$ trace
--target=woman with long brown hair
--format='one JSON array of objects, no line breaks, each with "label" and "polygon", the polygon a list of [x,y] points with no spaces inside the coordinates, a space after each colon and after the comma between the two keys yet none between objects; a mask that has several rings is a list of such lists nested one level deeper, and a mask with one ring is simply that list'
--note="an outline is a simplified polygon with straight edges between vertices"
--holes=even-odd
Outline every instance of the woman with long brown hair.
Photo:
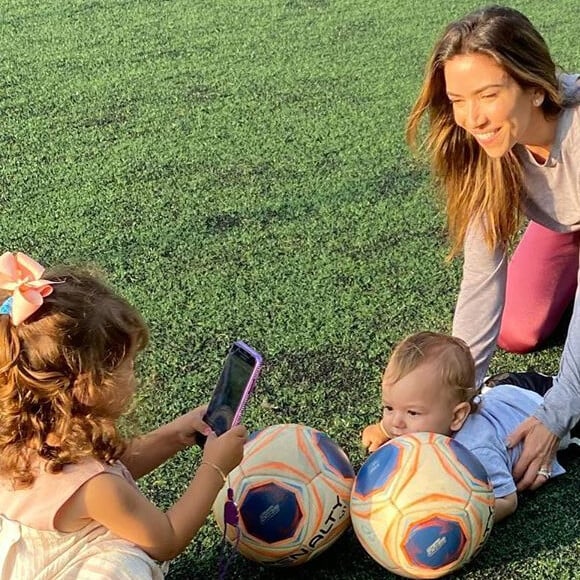
[{"label": "woman with long brown hair", "polygon": [[[428,63],[423,84],[408,121],[407,138],[413,148],[424,146],[430,157],[435,176],[444,191],[452,255],[464,251],[463,277],[454,316],[453,334],[466,340],[475,358],[478,383],[482,382],[497,344],[513,352],[528,352],[543,342],[555,329],[572,299],[576,302],[559,372],[538,411],[510,435],[509,444],[524,442],[523,454],[513,470],[519,489],[536,488],[545,483],[560,438],[580,421],[580,308],[576,294],[580,241],[580,77],[559,72],[542,37],[525,15],[508,7],[492,6],[475,11],[448,26],[434,48]],[[523,216],[531,221],[508,265],[508,248],[517,235]],[[428,126],[425,140],[419,142],[420,125],[425,119]]]}]

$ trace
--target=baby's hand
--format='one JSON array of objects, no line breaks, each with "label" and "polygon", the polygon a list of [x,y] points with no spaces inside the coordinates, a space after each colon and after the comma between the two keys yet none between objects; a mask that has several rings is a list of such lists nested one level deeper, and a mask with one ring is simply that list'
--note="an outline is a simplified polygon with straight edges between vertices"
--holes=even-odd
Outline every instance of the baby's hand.
[{"label": "baby's hand", "polygon": [[370,425],[365,428],[362,435],[362,443],[365,448],[371,453],[375,451],[385,443],[388,439],[383,430],[380,423]]}]

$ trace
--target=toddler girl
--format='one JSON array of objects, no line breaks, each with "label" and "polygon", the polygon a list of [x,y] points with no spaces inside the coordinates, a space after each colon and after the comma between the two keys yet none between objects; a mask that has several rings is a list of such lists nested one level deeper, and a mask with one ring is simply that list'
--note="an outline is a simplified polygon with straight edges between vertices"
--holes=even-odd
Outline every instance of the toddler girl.
[{"label": "toddler girl", "polygon": [[[93,274],[83,269],[63,268],[47,272],[37,263],[22,253],[0,255],[0,579],[97,578],[163,578],[158,562],[171,560],[185,549],[202,525],[227,475],[241,460],[247,431],[240,425],[217,438],[201,419],[206,408],[200,407],[142,437],[126,442],[120,434],[116,423],[132,401],[136,383],[133,370],[135,355],[147,345],[148,331],[139,313]],[[208,436],[200,466],[182,497],[165,513],[154,506],[139,490],[134,481],[194,442],[196,431]]]}]

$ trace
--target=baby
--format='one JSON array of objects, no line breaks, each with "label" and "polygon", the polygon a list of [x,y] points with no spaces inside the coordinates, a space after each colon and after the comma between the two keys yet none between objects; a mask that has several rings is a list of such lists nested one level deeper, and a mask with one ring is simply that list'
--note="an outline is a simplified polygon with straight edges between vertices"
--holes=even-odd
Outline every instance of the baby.
[{"label": "baby", "polygon": [[[512,468],[521,453],[521,445],[508,449],[505,442],[508,434],[535,411],[543,399],[539,394],[511,385],[497,385],[481,396],[475,386],[475,368],[473,358],[467,346],[462,340],[448,335],[430,332],[420,332],[406,338],[394,349],[383,376],[382,385],[383,416],[381,422],[365,427],[362,438],[364,446],[372,453],[390,438],[414,432],[434,432],[452,437],[470,450],[483,464],[493,485],[496,501],[496,522],[510,515],[517,509],[516,484],[512,475]],[[564,473],[564,469],[555,461],[549,469],[542,469],[537,473],[547,478]],[[569,436],[562,439],[561,449],[569,445]]]}]

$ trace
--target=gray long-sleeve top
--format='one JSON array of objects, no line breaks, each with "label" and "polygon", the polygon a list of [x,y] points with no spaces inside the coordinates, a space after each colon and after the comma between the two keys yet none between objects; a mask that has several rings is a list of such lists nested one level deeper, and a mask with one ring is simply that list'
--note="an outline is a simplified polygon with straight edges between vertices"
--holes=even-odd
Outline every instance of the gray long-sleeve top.
[{"label": "gray long-sleeve top", "polygon": [[[580,75],[562,75],[561,81],[569,106],[562,111],[558,122],[555,140],[545,164],[539,164],[524,146],[516,145],[516,151],[523,165],[528,196],[523,201],[524,212],[532,220],[556,232],[580,231]],[[495,349],[504,307],[508,257],[503,249],[490,250],[486,245],[477,224],[472,224],[468,231],[464,247],[463,277],[454,315],[453,334],[464,339],[470,347],[475,358],[478,384],[482,382]],[[580,293],[577,292],[572,316],[558,374],[551,389],[535,414],[556,436],[563,437],[580,419]]]}]

